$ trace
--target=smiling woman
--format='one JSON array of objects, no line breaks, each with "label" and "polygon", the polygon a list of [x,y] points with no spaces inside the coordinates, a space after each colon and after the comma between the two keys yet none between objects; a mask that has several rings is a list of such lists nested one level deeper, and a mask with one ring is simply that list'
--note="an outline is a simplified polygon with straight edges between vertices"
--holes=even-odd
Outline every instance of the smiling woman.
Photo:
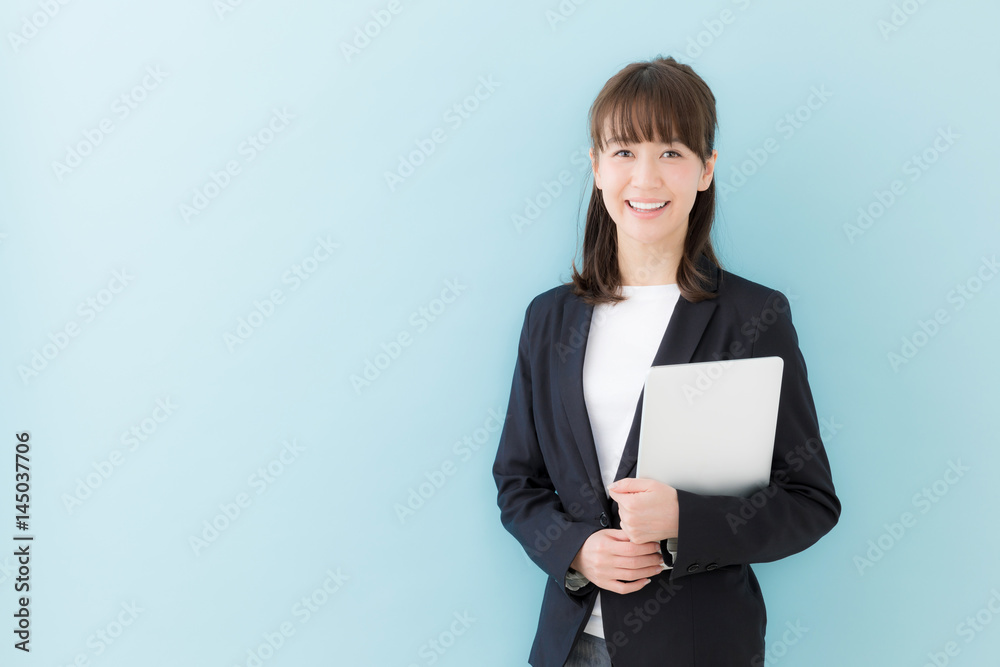
[{"label": "smiling woman", "polygon": [[[607,82],[590,109],[592,191],[586,219],[581,270],[573,267],[572,281],[537,295],[526,308],[506,415],[493,468],[503,525],[548,576],[535,637],[528,660],[535,667],[637,667],[654,664],[678,667],[763,664],[766,618],[763,596],[750,563],[775,561],[810,547],[836,524],[841,513],[787,297],[780,292],[721,269],[710,240],[715,208],[715,96],[693,69],[668,57],[628,65]],[[735,496],[698,494],[635,475],[645,377],[651,366],[770,356],[782,357],[783,368],[770,481],[750,517],[734,523],[748,499]],[[796,455],[809,442],[809,457]]]},{"label": "smiling woman", "polygon": [[[713,148],[717,121],[714,96],[703,80],[688,67],[670,59],[630,65],[609,80],[590,109],[591,159],[595,181],[587,215],[582,271],[573,271],[574,292],[590,304],[613,303],[626,298],[615,293],[618,285],[648,285],[676,283],[682,294],[693,301],[709,297],[703,286],[706,277],[698,271],[697,258],[702,253],[718,265],[710,239],[715,205],[714,169],[717,153]],[[618,254],[627,258],[619,263]],[[625,269],[635,273],[623,275]]]}]

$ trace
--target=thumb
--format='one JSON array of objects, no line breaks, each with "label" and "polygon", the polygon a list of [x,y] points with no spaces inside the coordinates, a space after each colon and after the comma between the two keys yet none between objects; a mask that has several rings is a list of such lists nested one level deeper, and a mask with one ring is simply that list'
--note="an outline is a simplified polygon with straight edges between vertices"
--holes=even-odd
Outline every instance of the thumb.
[{"label": "thumb", "polygon": [[625,493],[642,491],[647,490],[648,486],[645,480],[632,477],[626,477],[618,480],[609,485],[609,490],[619,493]]}]

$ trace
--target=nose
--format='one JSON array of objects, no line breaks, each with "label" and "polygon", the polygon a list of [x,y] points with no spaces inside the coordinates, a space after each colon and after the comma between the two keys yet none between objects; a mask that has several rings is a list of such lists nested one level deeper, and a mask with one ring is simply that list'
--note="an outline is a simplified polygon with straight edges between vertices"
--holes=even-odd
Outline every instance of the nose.
[{"label": "nose", "polygon": [[637,159],[634,165],[632,176],[632,184],[639,188],[652,188],[659,187],[662,183],[662,176],[657,156],[644,156]]}]

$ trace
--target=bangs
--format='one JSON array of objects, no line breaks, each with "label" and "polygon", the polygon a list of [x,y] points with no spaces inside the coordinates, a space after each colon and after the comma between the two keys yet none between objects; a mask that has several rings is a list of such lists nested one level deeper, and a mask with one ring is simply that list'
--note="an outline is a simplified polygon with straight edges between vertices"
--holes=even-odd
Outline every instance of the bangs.
[{"label": "bangs", "polygon": [[591,142],[602,152],[609,142],[632,143],[647,141],[667,143],[680,142],[703,158],[711,151],[706,149],[706,133],[701,121],[705,117],[704,104],[686,81],[656,68],[649,67],[632,71],[618,81],[614,81],[595,102],[591,110]]}]

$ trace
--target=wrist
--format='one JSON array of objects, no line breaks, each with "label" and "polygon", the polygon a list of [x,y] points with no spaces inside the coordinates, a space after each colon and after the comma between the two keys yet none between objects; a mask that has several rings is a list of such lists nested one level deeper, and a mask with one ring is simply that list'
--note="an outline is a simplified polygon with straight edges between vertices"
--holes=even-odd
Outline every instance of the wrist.
[{"label": "wrist", "polygon": [[575,591],[589,583],[589,579],[587,579],[585,575],[570,568],[565,577],[565,587],[571,590]]}]

